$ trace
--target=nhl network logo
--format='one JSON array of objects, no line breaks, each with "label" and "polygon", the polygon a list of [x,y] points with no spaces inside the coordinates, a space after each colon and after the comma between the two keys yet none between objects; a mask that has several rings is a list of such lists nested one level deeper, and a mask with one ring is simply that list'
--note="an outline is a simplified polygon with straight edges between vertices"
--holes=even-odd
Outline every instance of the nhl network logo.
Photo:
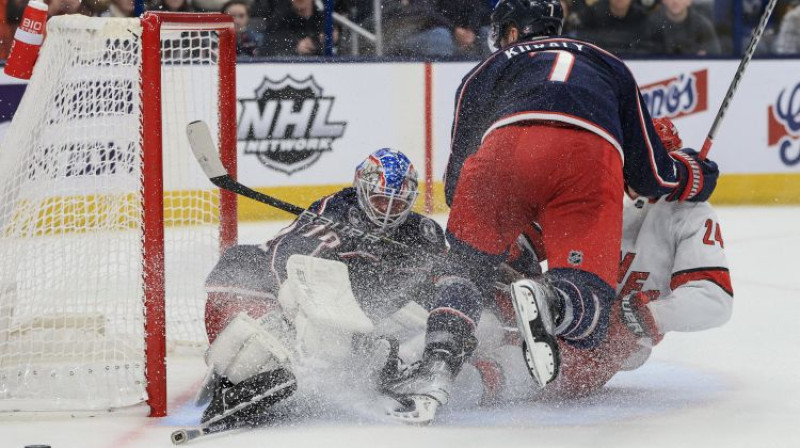
[{"label": "nhl network logo", "polygon": [[311,76],[303,80],[297,80],[288,75],[280,81],[274,81],[266,77],[255,91],[255,97],[251,99],[240,99],[241,107],[237,136],[239,152],[246,155],[254,155],[265,166],[284,173],[289,174],[305,169],[315,163],[325,151],[332,151],[332,145],[335,140],[342,137],[347,123],[329,121],[335,98],[323,96],[322,89]]}]

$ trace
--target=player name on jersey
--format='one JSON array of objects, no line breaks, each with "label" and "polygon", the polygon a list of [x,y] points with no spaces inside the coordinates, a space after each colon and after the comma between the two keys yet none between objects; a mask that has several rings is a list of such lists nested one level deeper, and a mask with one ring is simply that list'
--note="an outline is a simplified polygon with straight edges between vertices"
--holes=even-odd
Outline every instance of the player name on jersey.
[{"label": "player name on jersey", "polygon": [[566,42],[552,41],[538,44],[534,43],[529,43],[513,46],[504,51],[505,56],[510,59],[526,52],[554,49],[560,49],[564,48],[571,49],[575,49],[579,51],[583,51],[584,45],[572,41]]}]

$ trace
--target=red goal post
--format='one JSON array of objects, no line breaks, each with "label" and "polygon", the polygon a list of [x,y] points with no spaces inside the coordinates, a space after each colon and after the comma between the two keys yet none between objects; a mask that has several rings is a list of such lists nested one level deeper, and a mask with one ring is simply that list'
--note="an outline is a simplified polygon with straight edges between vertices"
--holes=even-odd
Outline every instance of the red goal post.
[{"label": "red goal post", "polygon": [[[144,250],[155,256],[145,256],[144,275],[146,288],[145,301],[146,368],[148,372],[147,392],[152,417],[166,416],[167,399],[166,382],[166,348],[164,268],[164,221],[161,119],[162,115],[161,100],[161,40],[162,30],[202,30],[217,31],[219,38],[219,114],[218,137],[221,160],[230,173],[236,173],[236,39],[231,16],[226,14],[147,12],[142,19],[142,44],[143,154]],[[237,237],[236,212],[237,208],[236,195],[230,191],[220,190],[220,244],[222,250],[236,243]]]}]

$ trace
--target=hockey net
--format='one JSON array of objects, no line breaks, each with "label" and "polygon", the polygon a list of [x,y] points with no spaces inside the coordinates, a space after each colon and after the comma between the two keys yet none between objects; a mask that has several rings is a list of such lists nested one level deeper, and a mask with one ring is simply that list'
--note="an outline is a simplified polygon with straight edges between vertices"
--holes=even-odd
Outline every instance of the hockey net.
[{"label": "hockey net", "polygon": [[221,248],[236,242],[235,198],[213,188],[191,155],[185,132],[186,123],[202,119],[219,132],[221,155],[230,171],[235,168],[235,38],[228,15],[147,13],[142,19],[89,18],[81,16],[57,16],[48,22],[47,37],[24,97],[0,147],[0,411],[111,409],[148,401],[152,415],[164,415],[166,408],[165,351],[178,346],[204,347],[205,343],[203,279],[216,262]]}]

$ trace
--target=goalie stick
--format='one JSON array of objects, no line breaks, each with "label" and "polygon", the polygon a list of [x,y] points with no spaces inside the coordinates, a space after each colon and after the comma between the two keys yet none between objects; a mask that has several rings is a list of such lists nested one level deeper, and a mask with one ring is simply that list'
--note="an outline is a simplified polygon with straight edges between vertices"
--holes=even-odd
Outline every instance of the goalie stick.
[{"label": "goalie stick", "polygon": [[242,420],[229,421],[225,420],[221,421],[215,421],[198,426],[199,427],[185,428],[174,431],[171,435],[171,440],[174,445],[180,445],[199,438],[215,434],[243,429],[249,429],[261,426],[270,422],[275,417],[270,414],[263,414],[258,416]]},{"label": "goalie stick", "polygon": [[707,136],[705,140],[699,156],[700,160],[704,160],[707,156],[717,132],[732,99],[737,89],[745,70],[753,55],[767,24],[769,18],[776,4],[776,0],[770,0],[766,7],[757,27],[754,31],[747,48],[728,89]]}]

